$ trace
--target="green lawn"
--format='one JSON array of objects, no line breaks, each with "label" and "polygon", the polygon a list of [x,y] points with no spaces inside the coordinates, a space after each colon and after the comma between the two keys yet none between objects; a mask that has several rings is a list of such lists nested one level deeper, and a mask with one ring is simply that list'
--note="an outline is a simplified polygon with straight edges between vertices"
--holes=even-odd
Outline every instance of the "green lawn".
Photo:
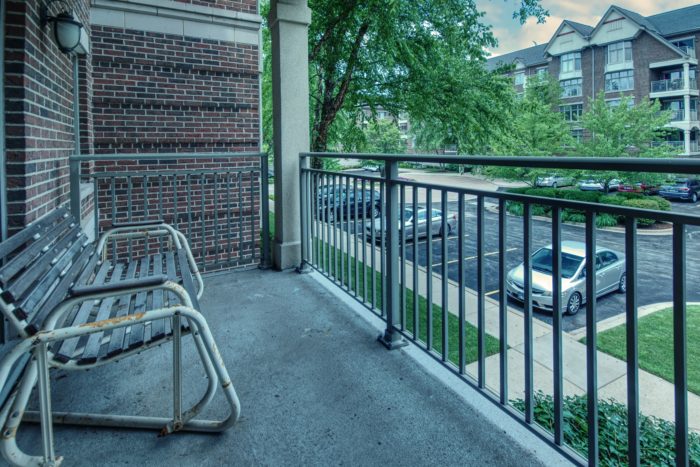
[{"label": "green lawn", "polygon": [[[639,339],[639,367],[670,382],[674,381],[673,350],[673,320],[672,309],[669,308],[639,319],[638,325]],[[700,306],[687,306],[687,363],[688,387],[691,392],[700,395],[700,338]],[[626,359],[626,336],[624,324],[598,334],[598,346],[599,350],[624,360]]]},{"label": "green lawn", "polygon": [[[359,282],[355,285],[355,261],[351,257],[349,278],[343,277],[342,285],[349,288],[351,292],[357,292],[357,296],[361,299],[364,295],[364,280],[367,284],[367,299],[371,302],[372,290],[372,270],[370,266],[363,267],[362,261],[358,258],[357,266],[359,274]],[[459,326],[459,318],[449,312],[447,316],[448,360],[456,365],[459,365],[459,348],[458,344]],[[442,336],[443,312],[440,306],[433,304],[430,312],[432,316],[432,348],[438,352],[442,353]],[[468,364],[477,360],[477,328],[465,321],[465,359]],[[418,295],[418,337],[423,342],[427,341],[428,307],[428,302],[424,296]],[[341,252],[332,247],[326,253],[330,255],[330,274],[340,282]],[[406,288],[406,328],[409,332],[413,333],[413,311],[414,307],[413,290]],[[375,307],[380,311],[382,306],[382,295],[381,274],[375,271],[374,274],[376,287],[375,300]],[[486,334],[485,342],[486,356],[492,355],[499,352],[499,340]],[[344,267],[344,274],[347,275],[347,254],[342,253],[342,259]],[[338,270],[335,272],[333,253],[338,255]],[[381,260],[378,254],[375,261],[378,266]],[[434,290],[434,294],[440,294],[440,290]],[[364,269],[365,279],[363,279],[363,270]]]}]

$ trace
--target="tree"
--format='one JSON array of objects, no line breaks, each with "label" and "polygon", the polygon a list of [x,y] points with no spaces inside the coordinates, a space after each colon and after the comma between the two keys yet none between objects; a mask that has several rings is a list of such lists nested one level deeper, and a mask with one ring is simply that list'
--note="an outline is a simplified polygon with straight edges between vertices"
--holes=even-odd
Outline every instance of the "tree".
[{"label": "tree", "polygon": [[[362,105],[374,109],[381,107],[396,115],[406,110],[414,120],[434,120],[446,126],[454,116],[461,117],[455,131],[469,148],[484,140],[484,133],[492,128],[490,124],[499,122],[498,110],[491,98],[500,96],[503,88],[502,83],[493,84],[493,75],[484,70],[485,49],[497,45],[489,26],[481,23],[483,14],[478,11],[474,0],[345,0],[309,0],[313,15],[309,33],[309,47],[311,106],[311,146],[313,151],[326,151],[333,143],[334,125],[339,114],[346,110],[351,114]],[[523,23],[532,15],[542,22],[549,13],[539,5],[539,0],[522,0],[514,16]],[[263,15],[270,9],[263,3]]]},{"label": "tree", "polygon": [[[670,111],[662,111],[658,101],[644,101],[634,105],[630,97],[623,96],[617,105],[610,105],[606,100],[606,95],[602,92],[593,99],[589,99],[588,111],[583,114],[579,123],[587,135],[576,148],[578,155],[590,157],[671,157],[673,153],[668,145],[652,143],[663,141],[667,131],[665,127],[670,121]],[[578,173],[581,178],[595,178],[603,182],[606,192],[612,179],[625,179],[629,182],[659,183],[664,179],[663,175],[645,173],[609,172],[584,172]]]},{"label": "tree", "polygon": [[[547,156],[564,155],[574,142],[571,136],[571,128],[560,112],[556,111],[560,103],[561,89],[557,80],[551,77],[530,77],[524,96],[520,99],[515,100],[509,114],[510,123],[492,143],[492,153],[499,155]],[[490,176],[524,181],[534,186],[537,178],[552,171],[541,169],[533,169],[522,167],[488,167],[485,172]]]},{"label": "tree", "polygon": [[401,134],[396,123],[388,119],[386,120],[378,120],[370,121],[364,130],[365,138],[365,152],[383,154],[401,154],[405,152],[406,146],[401,138]]}]

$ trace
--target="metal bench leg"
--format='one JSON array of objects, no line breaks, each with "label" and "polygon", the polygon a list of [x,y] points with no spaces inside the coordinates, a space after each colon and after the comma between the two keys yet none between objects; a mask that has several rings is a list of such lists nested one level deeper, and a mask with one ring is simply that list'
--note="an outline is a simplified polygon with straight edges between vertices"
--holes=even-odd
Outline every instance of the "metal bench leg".
[{"label": "metal bench leg", "polygon": [[39,394],[39,398],[41,418],[41,424],[42,440],[44,456],[44,463],[47,467],[56,465],[56,458],[54,448],[54,443],[52,419],[49,368],[47,357],[48,348],[46,343],[42,343],[35,348],[34,353],[37,360],[38,370]]},{"label": "metal bench leg", "polygon": [[172,317],[173,341],[173,428],[176,432],[182,428],[182,364],[181,345],[182,341],[181,326],[181,320],[179,314]]}]

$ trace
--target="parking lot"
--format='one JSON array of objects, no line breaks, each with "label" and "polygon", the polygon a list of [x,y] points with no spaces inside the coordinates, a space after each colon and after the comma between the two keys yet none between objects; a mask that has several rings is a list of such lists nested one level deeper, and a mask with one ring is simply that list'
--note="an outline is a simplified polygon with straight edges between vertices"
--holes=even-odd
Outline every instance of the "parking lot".
[{"label": "parking lot", "polygon": [[[671,235],[657,232],[657,236],[640,234],[638,238],[638,300],[640,306],[672,300],[672,274]],[[499,284],[498,277],[499,252],[498,247],[498,214],[491,209],[485,209],[485,291],[488,297],[498,301]],[[464,265],[466,273],[466,287],[476,289],[477,260],[476,237],[476,201],[467,201],[465,208],[466,230],[465,236]],[[687,301],[700,301],[700,230],[689,227],[686,258],[687,278]],[[515,267],[523,261],[523,233],[522,218],[508,215],[506,262],[508,270]],[[427,258],[428,244],[432,247],[432,271],[438,274],[442,274],[442,238],[434,237],[431,242],[424,238],[418,241],[418,253],[415,263],[424,268],[428,266]],[[617,292],[598,299],[597,318],[603,320],[624,312],[625,296]],[[447,239],[447,278],[457,282],[460,259],[458,255],[458,237],[454,234]],[[551,222],[533,219],[532,232],[533,251],[551,243]],[[624,234],[600,229],[597,233],[598,245],[624,253]],[[562,229],[563,240],[584,241],[584,228],[579,225],[563,224]],[[582,309],[576,316],[564,316],[563,326],[566,331],[572,331],[585,326],[585,310]],[[673,203],[674,210],[690,214],[700,214],[700,204]],[[551,322],[552,313],[535,309],[534,316],[542,321]],[[413,262],[413,245],[409,240],[406,250],[406,260]],[[457,202],[448,202],[448,213],[457,212]],[[511,301],[512,307],[521,308],[521,304]],[[358,221],[358,235],[362,228]],[[350,229],[355,226],[351,220]],[[342,228],[347,229],[347,222]]]}]

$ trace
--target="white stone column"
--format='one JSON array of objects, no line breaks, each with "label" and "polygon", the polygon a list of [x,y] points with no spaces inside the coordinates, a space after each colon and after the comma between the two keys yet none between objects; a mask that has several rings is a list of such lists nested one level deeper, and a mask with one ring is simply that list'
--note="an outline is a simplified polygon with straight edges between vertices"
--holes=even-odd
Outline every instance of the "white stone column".
[{"label": "white stone column", "polygon": [[684,82],[684,90],[688,93],[689,93],[690,85],[690,75],[689,71],[690,64],[687,62],[683,64]]},{"label": "white stone column", "polygon": [[273,113],[275,188],[275,237],[273,247],[273,264],[276,269],[283,270],[299,266],[301,261],[299,154],[308,151],[310,146],[309,123],[308,48],[308,27],[311,21],[311,11],[307,5],[307,0],[272,0],[269,20],[272,36]]}]

